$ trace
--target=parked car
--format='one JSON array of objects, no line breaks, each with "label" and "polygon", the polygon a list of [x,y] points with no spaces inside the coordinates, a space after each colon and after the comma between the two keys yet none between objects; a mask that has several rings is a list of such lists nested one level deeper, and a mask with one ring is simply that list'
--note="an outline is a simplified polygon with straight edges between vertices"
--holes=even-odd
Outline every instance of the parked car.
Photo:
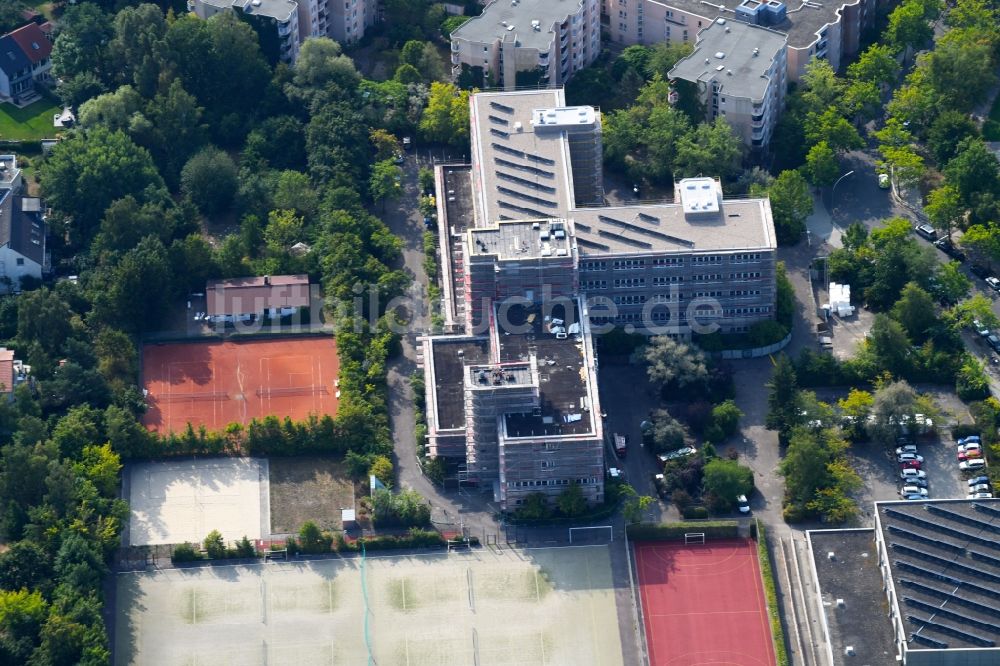
[{"label": "parked car", "polygon": [[924,496],[919,494],[912,494],[904,496],[904,499],[910,501],[928,499]]},{"label": "parked car", "polygon": [[750,512],[750,506],[746,496],[745,495],[741,495],[737,497],[737,501],[738,509],[740,513],[746,514]]},{"label": "parked car", "polygon": [[890,185],[890,181],[888,173],[878,173],[877,176],[878,187],[882,189],[889,189]]},{"label": "parked car", "polygon": [[985,459],[981,458],[973,458],[959,462],[959,469],[963,471],[984,469],[987,465]]},{"label": "parked car", "polygon": [[896,448],[895,451],[896,455],[899,456],[906,453],[917,454],[917,446],[914,444],[903,444],[905,445]]},{"label": "parked car", "polygon": [[978,320],[973,320],[972,325],[973,328],[979,336],[983,338],[987,338],[991,334],[989,329],[983,324]]},{"label": "parked car", "polygon": [[403,149],[409,151],[412,147],[412,141],[411,137],[403,137],[402,142]]},{"label": "parked car", "polygon": [[991,334],[987,338],[987,342],[991,348],[995,351],[1000,352],[1000,338],[995,334]]},{"label": "parked car", "polygon": [[923,463],[923,457],[915,453],[901,453],[897,455],[897,462],[904,463],[914,461],[918,463]]},{"label": "parked car", "polygon": [[985,282],[995,291],[1000,291],[1000,279],[993,276],[985,278]]},{"label": "parked car", "polygon": [[975,493],[984,492],[992,492],[992,486],[988,483],[981,483],[983,484],[978,484],[970,488],[971,492]]},{"label": "parked car", "polygon": [[936,231],[933,226],[926,224],[918,224],[915,228],[916,233],[922,237],[933,242],[933,241],[937,240],[937,236]]},{"label": "parked car", "polygon": [[911,468],[903,468],[900,473],[900,478],[907,481],[911,479],[926,479],[926,472],[922,470]]},{"label": "parked car", "polygon": [[904,485],[911,486],[915,486],[921,488],[928,488],[928,483],[926,478],[915,478],[908,478],[904,481]]},{"label": "parked car", "polygon": [[920,487],[913,485],[906,485],[901,488],[899,492],[901,496],[906,497],[912,495],[919,495],[926,498],[928,496],[928,492],[926,488]]},{"label": "parked car", "polygon": [[967,499],[988,499],[993,498],[993,494],[989,492],[980,492],[976,493],[971,493],[967,495]]},{"label": "parked car", "polygon": [[990,481],[989,477],[985,475],[981,475],[968,480],[968,484],[970,488],[982,484],[989,483]]},{"label": "parked car", "polygon": [[982,449],[967,449],[965,450],[959,451],[957,457],[959,461],[969,460],[982,458]]},{"label": "parked car", "polygon": [[960,454],[964,453],[969,454],[975,453],[975,455],[981,455],[982,449],[982,445],[978,442],[970,442],[966,444],[959,444],[957,447],[957,452]]},{"label": "parked car", "polygon": [[683,447],[683,448],[670,452],[658,455],[658,459],[662,462],[673,460],[695,454],[698,451],[693,447]]},{"label": "parked car", "polygon": [[971,443],[981,443],[981,439],[979,435],[971,435],[957,440],[957,445],[965,445]]},{"label": "parked car", "polygon": [[961,262],[965,262],[966,255],[946,237],[944,237],[934,242],[934,245],[943,252],[950,257]]},{"label": "parked car", "polygon": [[990,276],[990,272],[987,268],[977,264],[973,264],[970,268],[971,272],[977,277],[984,279]]},{"label": "parked car", "polygon": [[653,477],[654,486],[658,496],[662,499],[666,499],[669,494],[666,486],[664,474],[655,474]]}]

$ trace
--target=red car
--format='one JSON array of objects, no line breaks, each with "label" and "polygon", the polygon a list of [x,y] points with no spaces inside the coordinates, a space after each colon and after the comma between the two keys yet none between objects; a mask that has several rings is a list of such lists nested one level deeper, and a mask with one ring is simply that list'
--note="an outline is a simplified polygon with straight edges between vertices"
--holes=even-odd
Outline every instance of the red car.
[{"label": "red car", "polygon": [[963,461],[969,459],[980,458],[982,457],[982,453],[981,449],[975,449],[971,448],[958,452],[958,460]]},{"label": "red car", "polygon": [[901,469],[914,469],[918,470],[921,469],[921,462],[916,460],[912,460],[901,463]]}]

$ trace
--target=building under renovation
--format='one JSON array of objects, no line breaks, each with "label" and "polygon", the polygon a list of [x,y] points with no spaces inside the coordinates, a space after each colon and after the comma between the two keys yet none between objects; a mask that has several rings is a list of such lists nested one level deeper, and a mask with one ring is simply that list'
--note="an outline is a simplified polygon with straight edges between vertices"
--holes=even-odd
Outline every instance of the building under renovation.
[{"label": "building under renovation", "polygon": [[744,332],[755,323],[774,318],[776,242],[767,199],[724,199],[718,180],[696,177],[676,183],[674,202],[606,206],[603,187],[600,113],[592,107],[565,107],[562,89],[504,93],[478,93],[470,98],[472,164],[437,166],[436,176],[442,281],[441,312],[447,334],[422,338],[427,405],[428,455],[456,462],[461,480],[491,486],[503,509],[514,509],[532,492],[554,496],[576,483],[591,502],[604,501],[604,442],[593,337],[620,325],[628,331],[689,337],[694,332]]}]

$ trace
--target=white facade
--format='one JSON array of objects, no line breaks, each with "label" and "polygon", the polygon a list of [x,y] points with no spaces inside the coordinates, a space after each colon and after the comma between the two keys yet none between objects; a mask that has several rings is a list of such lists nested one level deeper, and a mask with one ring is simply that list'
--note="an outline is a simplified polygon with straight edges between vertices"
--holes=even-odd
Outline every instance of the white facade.
[{"label": "white facade", "polygon": [[452,33],[451,42],[453,73],[457,78],[463,67],[482,68],[491,86],[512,90],[517,87],[517,73],[536,70],[540,72],[539,84],[543,86],[559,86],[569,80],[573,74],[590,65],[600,54],[600,0],[493,0],[485,8],[481,16],[473,18]]}]

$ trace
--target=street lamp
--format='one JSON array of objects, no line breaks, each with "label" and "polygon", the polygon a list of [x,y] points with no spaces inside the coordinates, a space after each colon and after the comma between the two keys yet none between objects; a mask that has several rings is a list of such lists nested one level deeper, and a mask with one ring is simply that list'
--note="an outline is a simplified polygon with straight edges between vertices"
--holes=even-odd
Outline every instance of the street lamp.
[{"label": "street lamp", "polygon": [[835,192],[837,186],[841,181],[850,176],[854,174],[854,170],[850,170],[844,174],[836,181],[831,189],[831,200],[830,202],[831,208],[833,207]]}]

